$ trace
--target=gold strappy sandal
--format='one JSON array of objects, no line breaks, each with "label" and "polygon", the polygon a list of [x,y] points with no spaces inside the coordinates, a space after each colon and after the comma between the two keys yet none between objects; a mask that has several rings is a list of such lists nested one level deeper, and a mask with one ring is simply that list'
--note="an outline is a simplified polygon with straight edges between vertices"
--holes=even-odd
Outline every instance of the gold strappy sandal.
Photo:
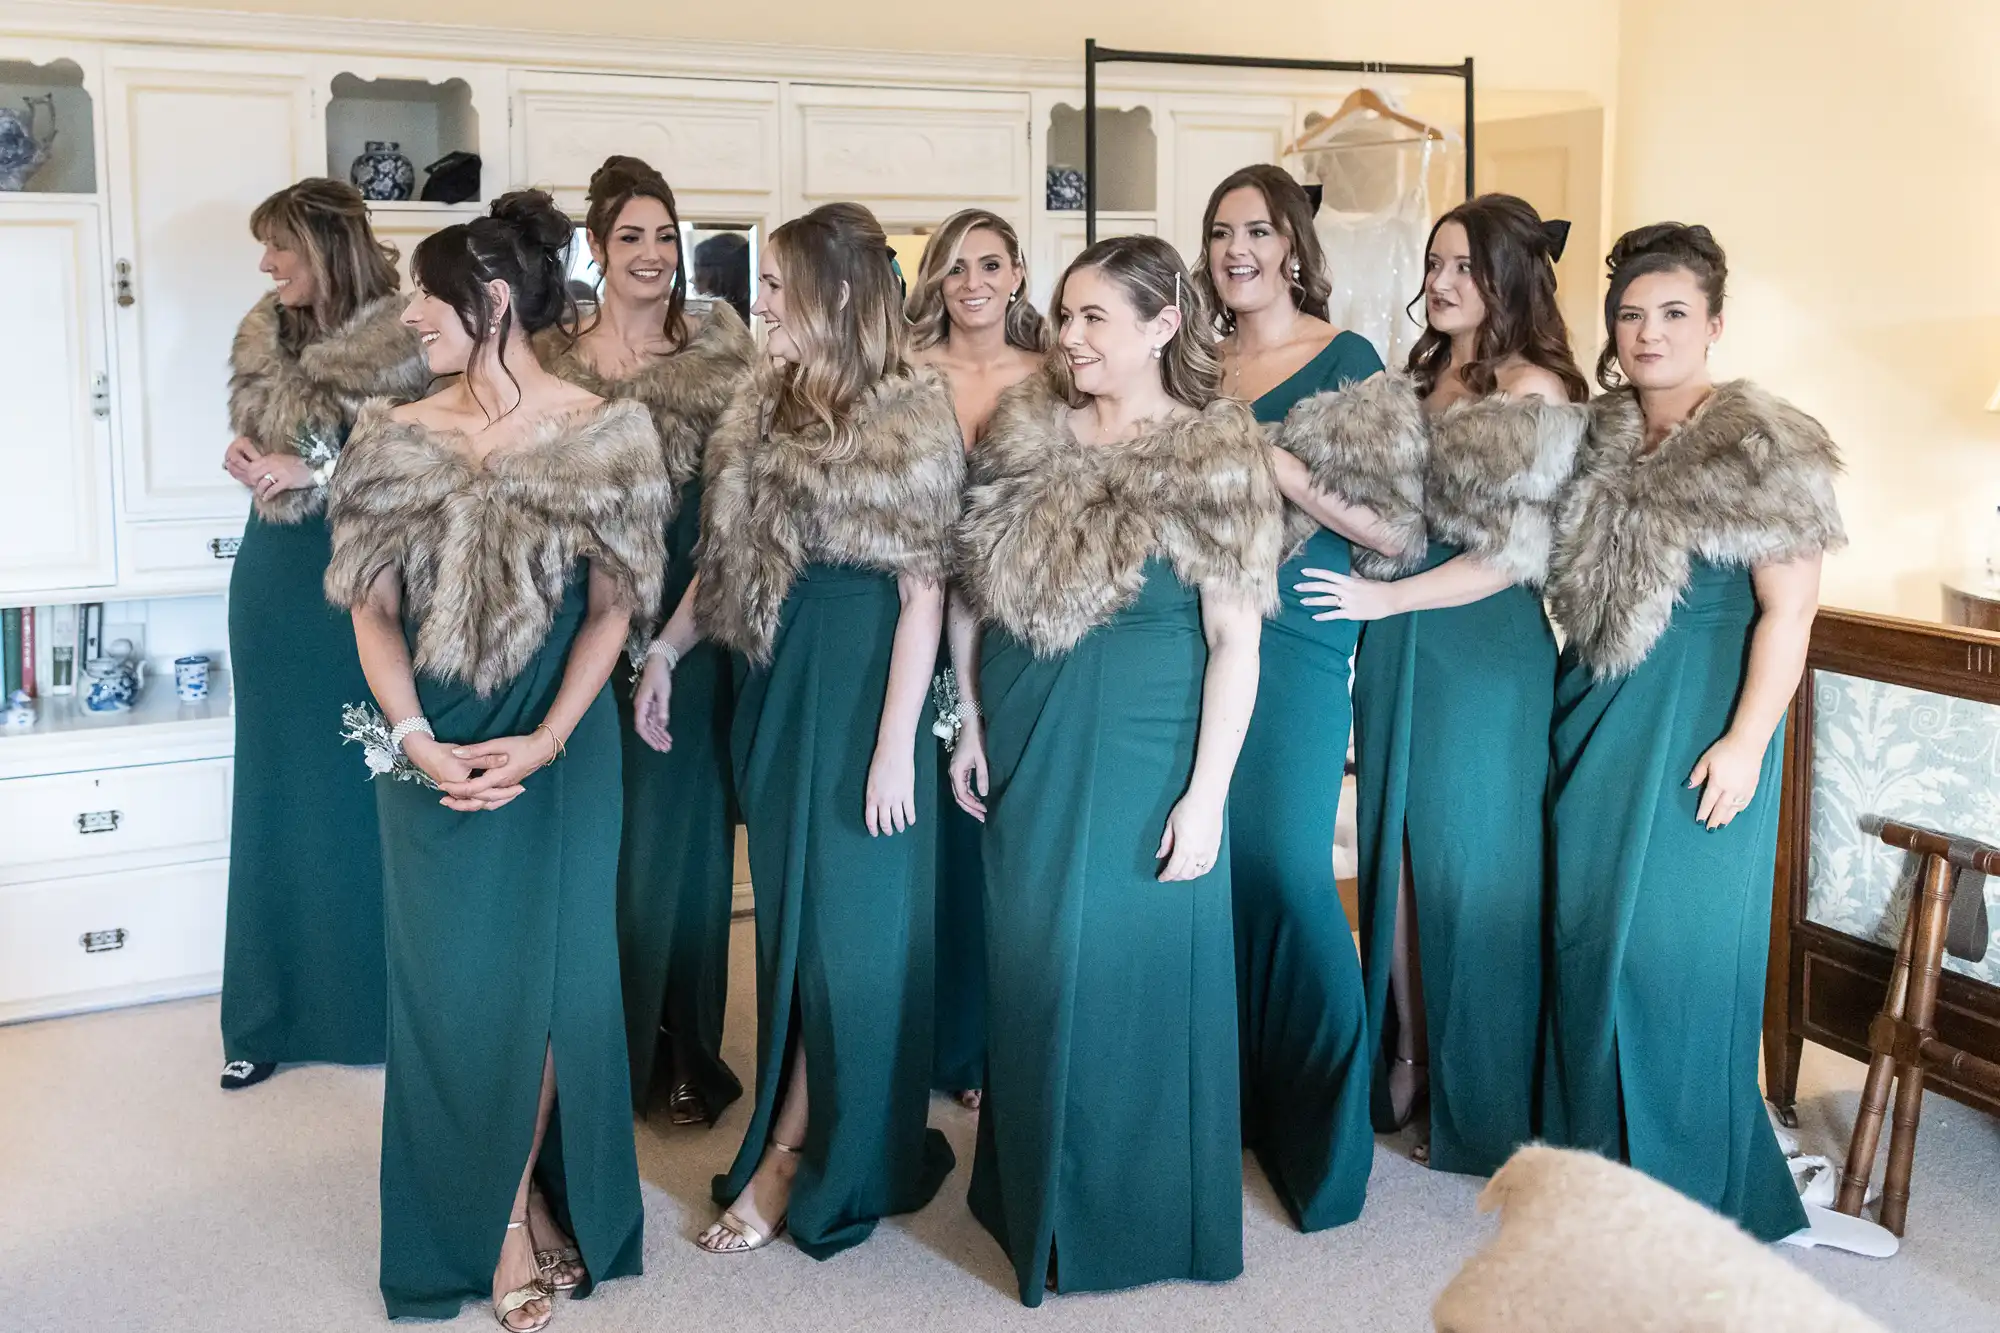
[{"label": "gold strappy sandal", "polygon": [[[707,1241],[707,1232],[696,1239],[697,1246],[708,1253],[719,1255],[745,1254],[766,1247],[782,1236],[787,1229],[788,1217],[781,1217],[769,1232],[764,1232],[746,1221],[730,1209],[725,1209],[714,1225],[723,1232],[745,1243],[726,1247]],[[800,1150],[797,1146],[784,1144],[773,1138],[768,1143],[772,1150],[796,1156]]]},{"label": "gold strappy sandal", "polygon": [[[553,1295],[545,1282],[539,1278],[505,1293],[493,1303],[492,1308],[497,1323],[509,1333],[539,1333],[553,1321],[554,1307]],[[509,1322],[510,1316],[537,1300],[546,1302],[550,1308],[538,1321],[527,1325],[516,1325]],[[507,1223],[507,1231],[525,1228],[526,1217]]]}]

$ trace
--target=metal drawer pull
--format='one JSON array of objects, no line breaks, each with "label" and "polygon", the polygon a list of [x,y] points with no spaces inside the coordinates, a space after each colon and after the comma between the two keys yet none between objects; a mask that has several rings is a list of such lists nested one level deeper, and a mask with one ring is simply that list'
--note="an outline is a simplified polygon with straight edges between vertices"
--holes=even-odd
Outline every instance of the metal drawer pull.
[{"label": "metal drawer pull", "polygon": [[116,929],[86,932],[79,937],[79,942],[86,953],[94,954],[122,949],[128,939],[127,931],[121,927]]},{"label": "metal drawer pull", "polygon": [[118,830],[122,821],[122,812],[117,810],[80,813],[75,817],[75,826],[79,834],[94,834],[114,832]]},{"label": "metal drawer pull", "polygon": [[121,308],[130,308],[135,302],[132,275],[132,264],[128,261],[120,258],[115,265],[115,294],[116,304]]},{"label": "metal drawer pull", "polygon": [[217,559],[235,559],[240,545],[241,537],[216,537],[209,540],[207,544],[213,557]]}]

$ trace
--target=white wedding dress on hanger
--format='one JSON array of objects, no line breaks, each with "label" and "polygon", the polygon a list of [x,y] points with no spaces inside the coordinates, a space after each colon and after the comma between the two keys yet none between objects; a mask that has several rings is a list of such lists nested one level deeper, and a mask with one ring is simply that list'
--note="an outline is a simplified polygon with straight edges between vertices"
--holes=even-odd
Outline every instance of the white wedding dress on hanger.
[{"label": "white wedding dress on hanger", "polygon": [[1434,140],[1409,138],[1408,131],[1389,122],[1363,121],[1341,131],[1338,139],[1305,155],[1305,170],[1322,185],[1322,203],[1314,224],[1326,257],[1330,282],[1329,319],[1336,326],[1366,336],[1390,369],[1401,369],[1425,327],[1418,298],[1423,284],[1425,251],[1432,218],[1429,186]]}]

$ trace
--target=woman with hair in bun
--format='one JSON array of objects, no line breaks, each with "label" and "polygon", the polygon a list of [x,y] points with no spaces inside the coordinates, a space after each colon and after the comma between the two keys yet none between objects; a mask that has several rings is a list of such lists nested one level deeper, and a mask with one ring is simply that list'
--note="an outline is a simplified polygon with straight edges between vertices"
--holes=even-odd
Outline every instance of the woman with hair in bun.
[{"label": "woman with hair in bun", "polygon": [[1488,1174],[1532,1136],[1541,1057],[1544,907],[1544,795],[1556,648],[1540,595],[1549,557],[1550,508],[1573,463],[1587,395],[1556,300],[1555,262],[1562,232],[1515,196],[1483,195],[1447,212],[1432,229],[1426,260],[1426,325],[1405,373],[1300,404],[1282,435],[1323,487],[1378,517],[1389,539],[1355,551],[1356,575],[1310,568],[1303,603],[1330,617],[1364,621],[1354,681],[1361,937],[1378,1130],[1407,1124],[1428,1089],[1428,1139],[1417,1154],[1443,1170]]},{"label": "woman with hair in bun", "polygon": [[958,803],[984,820],[989,988],[1008,1013],[992,1025],[970,1205],[1011,1259],[1023,1304],[1039,1305],[1045,1293],[1118,1289],[1166,1279],[1227,1280],[1242,1272],[1242,1173],[1227,795],[1257,693],[1260,614],[1275,606],[1282,504],[1257,425],[1245,405],[1220,396],[1211,316],[1172,246],[1158,237],[1124,236],[1085,249],[1055,288],[1060,344],[1047,372],[1006,393],[971,461],[971,482],[955,545],[962,593],[987,630],[953,640],[956,663],[978,693],[966,701],[950,770]]},{"label": "woman with hair in bun", "polygon": [[596,312],[579,331],[552,330],[537,340],[548,370],[603,397],[637,399],[652,413],[679,506],[668,536],[661,632],[641,658],[636,685],[613,673],[623,722],[625,817],[619,869],[619,937],[632,1096],[641,1114],[664,1092],[673,1124],[711,1123],[742,1091],[721,1055],[733,894],[734,836],[727,754],[730,685],[726,654],[698,640],[693,624],[693,549],[699,533],[701,462],[707,439],[757,354],[748,330],[731,306],[717,301],[699,322],[685,315],[687,287],[678,213],[667,181],[637,158],[612,156],[592,176],[585,227],[602,280]]},{"label": "woman with hair in bun", "polygon": [[[1046,325],[1028,296],[1028,278],[1018,238],[1011,224],[988,210],[968,208],[947,219],[929,241],[906,305],[914,363],[937,367],[951,387],[963,445],[969,452],[982,436],[1002,393],[1040,370],[1048,343]],[[941,765],[935,1032],[933,1087],[952,1093],[968,1110],[980,1107],[987,1020],[979,824],[954,803]],[[947,603],[947,637],[973,633],[976,624],[960,597]],[[938,665],[950,667],[948,650]]]},{"label": "woman with hair in bun", "polygon": [[1545,1137],[1626,1161],[1772,1241],[1808,1224],[1762,1103],[1757,1077],[1779,808],[1779,770],[1785,714],[1803,673],[1824,554],[1845,542],[1834,494],[1838,452],[1818,421],[1746,381],[1714,384],[1706,360],[1722,331],[1727,259],[1706,228],[1664,223],[1625,234],[1610,252],[1605,345],[1597,376],[1609,393],[1594,402],[1575,482],[1561,509],[1549,595],[1567,638],[1556,695],[1550,816],[1553,902],[1551,1040]]},{"label": "woman with hair in bun", "polygon": [[[1232,788],[1230,824],[1245,1137],[1294,1223],[1308,1232],[1351,1222],[1362,1209],[1375,1146],[1369,1114],[1370,1068],[1360,967],[1333,873],[1332,848],[1350,730],[1349,680],[1358,629],[1352,622],[1318,620],[1300,603],[1297,584],[1308,566],[1346,572],[1351,566],[1349,541],[1381,541],[1373,516],[1316,487],[1299,458],[1273,446],[1269,452],[1286,504],[1286,559],[1278,575],[1282,611],[1263,627],[1259,700]],[[1208,255],[1195,280],[1218,317],[1223,391],[1249,404],[1259,422],[1281,423],[1298,401],[1374,377],[1384,368],[1368,339],[1327,322],[1330,281],[1305,191],[1281,168],[1261,163],[1230,174],[1212,191],[1203,221]]]},{"label": "woman with hair in bun", "polygon": [[882,1216],[923,1207],[954,1162],[942,1135],[928,1128],[932,1032],[937,749],[924,724],[944,610],[947,546],[965,469],[949,392],[937,373],[907,365],[894,254],[873,215],[857,204],[827,204],[777,228],[762,251],[758,306],[776,368],[743,384],[706,452],[696,617],[702,634],[740,655],[730,749],[756,893],[758,1016],[756,1101],[734,1166],[713,1188],[725,1210],[696,1242],[711,1253],[740,1254],[765,1247],[788,1227],[800,1250],[821,1259],[866,1240]]},{"label": "woman with hair in bun", "polygon": [[[420,394],[429,378],[415,336],[401,325],[394,250],[376,241],[360,192],[345,183],[312,177],[276,192],[253,211],[249,231],[265,246],[261,268],[275,286],[243,319],[231,348],[230,423],[236,434],[222,466],[252,492],[252,509],[232,568],[229,625],[236,725],[235,791],[221,1012],[225,1091],[260,1083],[283,1061],[373,1064],[383,1058],[382,878],[372,795],[354,781],[353,757],[339,735],[341,708],[363,696],[365,685],[347,621],[326,605],[319,587],[331,553],[325,508],[328,479],[362,402],[377,395],[404,401]],[[282,793],[307,793],[307,799],[274,805]]]},{"label": "woman with hair in bun", "polygon": [[400,408],[366,407],[333,484],[327,597],[351,610],[364,671],[392,735],[397,767],[377,785],[385,874],[389,1015],[381,1174],[381,1287],[391,1317],[452,1318],[463,1300],[489,1294],[502,1327],[520,1333],[548,1325],[557,1290],[586,1295],[595,1281],[640,1271],[642,1223],[620,1014],[616,919],[620,728],[606,681],[629,634],[646,629],[658,601],[673,497],[652,418],[640,401],[606,401],[541,369],[529,340],[566,315],[565,256],[574,228],[545,193],[503,195],[488,217],[448,227],[418,243],[411,264],[417,293],[403,316],[421,337],[433,375],[458,377],[428,399]]}]

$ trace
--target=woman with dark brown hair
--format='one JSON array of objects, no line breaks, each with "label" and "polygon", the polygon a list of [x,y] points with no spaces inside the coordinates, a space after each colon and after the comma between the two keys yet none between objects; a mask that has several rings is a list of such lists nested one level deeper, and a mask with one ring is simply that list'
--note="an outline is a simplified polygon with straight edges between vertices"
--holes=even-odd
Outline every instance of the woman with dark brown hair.
[{"label": "woman with dark brown hair", "polygon": [[414,398],[429,380],[416,337],[401,324],[394,250],[375,239],[361,194],[347,183],[309,177],[261,202],[249,222],[274,289],[245,315],[232,346],[229,415],[235,435],[222,466],[252,492],[252,507],[230,576],[229,629],[236,726],[234,800],[221,1022],[225,1060],[220,1086],[233,1091],[263,1081],[280,1062],[380,1063],[385,1049],[382,878],[374,802],[340,733],[341,708],[367,696],[347,619],[327,606],[319,587],[331,553],[325,509],[328,482],[361,403],[372,397]]},{"label": "woman with dark brown hair", "polygon": [[1543,806],[1556,650],[1539,591],[1549,564],[1551,506],[1573,463],[1587,389],[1570,353],[1554,291],[1561,232],[1517,197],[1487,194],[1449,211],[1432,229],[1426,261],[1427,330],[1412,352],[1406,377],[1379,380],[1300,405],[1284,427],[1330,488],[1384,520],[1397,539],[1355,554],[1359,576],[1312,568],[1300,589],[1323,616],[1363,621],[1354,685],[1362,942],[1378,1130],[1406,1124],[1429,1085],[1428,1161],[1442,1169],[1487,1174],[1533,1135],[1540,1048],[1543,964]]},{"label": "woman with dark brown hair", "polygon": [[756,890],[758,1021],[755,1101],[734,1166],[713,1185],[724,1212],[696,1241],[711,1254],[741,1254],[767,1246],[788,1228],[800,1250],[821,1259],[866,1240],[882,1216],[922,1208],[952,1168],[952,1151],[927,1122],[931,1085],[937,748],[928,730],[927,700],[942,627],[950,525],[957,514],[965,465],[948,389],[936,372],[907,364],[898,274],[885,233],[862,205],[826,204],[775,229],[760,256],[759,314],[775,368],[742,384],[707,450],[695,614],[698,632],[739,655],[731,736],[732,767]]},{"label": "woman with dark brown hair", "polygon": [[[1010,224],[987,209],[967,209],[950,216],[930,239],[905,304],[913,363],[937,367],[951,387],[962,442],[968,453],[979,442],[1003,393],[1041,369],[1048,341],[1046,324],[1028,296],[1028,277],[1018,237]],[[938,844],[936,1014],[933,1084],[971,1110],[980,1107],[984,1073],[987,1015],[979,824],[952,801],[948,785],[944,785]],[[970,632],[971,616],[960,600],[948,604],[947,634]],[[940,669],[949,667],[948,653],[941,655]]]},{"label": "woman with dark brown hair", "polygon": [[[1363,1206],[1374,1147],[1369,1115],[1370,1072],[1360,967],[1333,876],[1332,847],[1350,726],[1349,679],[1358,628],[1350,622],[1316,620],[1295,589],[1307,567],[1349,570],[1350,543],[1382,540],[1374,516],[1318,488],[1299,457],[1273,446],[1268,453],[1286,498],[1287,556],[1278,576],[1282,610],[1264,626],[1259,701],[1237,769],[1229,812],[1245,1137],[1295,1224],[1312,1231],[1352,1221]],[[1278,167],[1260,163],[1230,174],[1211,193],[1204,220],[1208,256],[1193,281],[1215,303],[1225,392],[1250,403],[1259,422],[1280,422],[1300,400],[1376,376],[1383,366],[1368,339],[1327,322],[1329,281],[1305,190]]]},{"label": "woman with dark brown hair", "polygon": [[740,1082],[721,1057],[734,863],[727,739],[731,699],[727,655],[699,641],[693,629],[693,550],[699,534],[702,460],[710,434],[756,357],[749,331],[728,303],[716,302],[700,321],[686,316],[687,279],[679,216],[668,182],[639,158],[612,156],[592,175],[585,229],[603,281],[595,313],[578,331],[550,330],[537,341],[545,365],[555,374],[606,398],[634,398],[648,407],[660,435],[665,469],[680,499],[667,544],[664,596],[657,614],[668,623],[636,665],[643,669],[631,682],[621,670],[612,683],[624,724],[624,820],[619,870],[619,940],[634,1107],[642,1113],[664,1092],[673,1124],[711,1123],[741,1092]]}]

